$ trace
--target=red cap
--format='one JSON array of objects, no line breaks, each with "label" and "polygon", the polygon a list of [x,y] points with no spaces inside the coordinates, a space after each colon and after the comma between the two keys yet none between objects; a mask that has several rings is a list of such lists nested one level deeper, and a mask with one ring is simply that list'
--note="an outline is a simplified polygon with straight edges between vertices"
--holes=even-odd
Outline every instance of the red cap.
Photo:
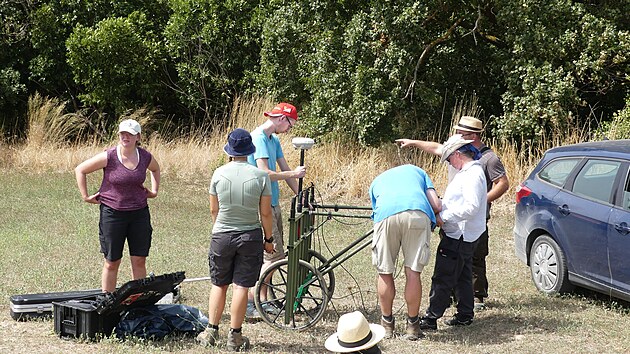
[{"label": "red cap", "polygon": [[294,106],[288,103],[283,102],[276,105],[271,112],[264,112],[264,115],[268,117],[275,117],[286,116],[295,120],[298,120],[297,110]]}]

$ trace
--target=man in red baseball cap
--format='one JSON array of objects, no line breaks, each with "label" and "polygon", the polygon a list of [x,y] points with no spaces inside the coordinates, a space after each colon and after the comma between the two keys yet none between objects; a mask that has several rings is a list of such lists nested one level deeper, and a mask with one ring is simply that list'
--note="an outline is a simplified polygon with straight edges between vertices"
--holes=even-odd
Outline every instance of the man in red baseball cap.
[{"label": "man in red baseball cap", "polygon": [[[273,242],[275,253],[265,253],[261,273],[265,270],[270,264],[284,257],[284,245],[282,221],[282,214],[279,203],[279,181],[284,179],[294,193],[298,193],[298,179],[305,176],[306,169],[303,165],[292,170],[286,161],[277,134],[287,133],[298,121],[297,109],[291,104],[283,102],[278,104],[270,112],[263,112],[267,119],[264,123],[251,132],[252,141],[256,148],[255,152],[247,157],[249,163],[268,173],[271,180],[272,201],[271,201],[273,218],[272,239],[265,242]],[[251,291],[246,314],[248,318],[256,318],[260,317],[256,310],[253,300],[253,295]],[[275,313],[279,311],[266,303],[262,306],[266,312]],[[266,300],[267,290],[263,288],[260,295],[262,301]]]},{"label": "man in red baseball cap", "polygon": [[295,107],[289,103],[281,102],[274,107],[272,111],[263,113],[266,117],[279,117],[284,116],[293,120],[292,123],[296,123],[298,119],[297,111]]}]

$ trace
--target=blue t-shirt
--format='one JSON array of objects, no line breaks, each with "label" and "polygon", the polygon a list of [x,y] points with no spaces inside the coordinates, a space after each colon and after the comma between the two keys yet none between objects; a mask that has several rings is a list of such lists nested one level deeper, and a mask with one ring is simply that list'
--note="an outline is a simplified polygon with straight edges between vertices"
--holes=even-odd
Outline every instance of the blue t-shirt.
[{"label": "blue t-shirt", "polygon": [[375,223],[383,220],[388,217],[407,210],[419,210],[425,213],[430,219],[433,227],[436,222],[436,217],[426,195],[427,189],[434,189],[433,183],[425,171],[415,165],[407,164],[390,169],[382,173],[375,178],[372,183],[369,190],[373,210],[372,217]]},{"label": "blue t-shirt", "polygon": [[[261,128],[257,128],[251,132],[252,141],[256,148],[256,151],[252,154],[248,156],[248,161],[252,166],[257,166],[256,161],[258,159],[264,158],[268,159],[268,168],[273,171],[277,171],[277,159],[284,157],[282,149],[278,137],[273,133],[269,138]],[[272,202],[271,206],[275,206],[279,205],[279,185],[278,181],[271,181]]]}]

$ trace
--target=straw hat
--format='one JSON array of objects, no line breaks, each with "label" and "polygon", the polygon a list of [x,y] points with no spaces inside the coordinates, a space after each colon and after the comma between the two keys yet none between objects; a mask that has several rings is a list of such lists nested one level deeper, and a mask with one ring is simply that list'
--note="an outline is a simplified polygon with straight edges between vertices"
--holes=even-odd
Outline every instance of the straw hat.
[{"label": "straw hat", "polygon": [[465,145],[473,142],[473,140],[469,140],[463,139],[462,134],[453,134],[445,143],[444,141],[442,149],[441,162],[446,161],[449,156],[455,151]]},{"label": "straw hat", "polygon": [[383,339],[385,335],[385,329],[381,325],[375,324],[369,324],[363,314],[359,311],[355,311],[341,316],[338,321],[337,332],[328,337],[325,343],[325,347],[330,351],[340,353],[346,353],[368,349],[376,345],[379,341]]},{"label": "straw hat", "polygon": [[455,129],[469,132],[473,132],[477,133],[483,131],[483,125],[482,121],[476,118],[469,116],[462,116],[459,121],[459,123],[453,128]]}]

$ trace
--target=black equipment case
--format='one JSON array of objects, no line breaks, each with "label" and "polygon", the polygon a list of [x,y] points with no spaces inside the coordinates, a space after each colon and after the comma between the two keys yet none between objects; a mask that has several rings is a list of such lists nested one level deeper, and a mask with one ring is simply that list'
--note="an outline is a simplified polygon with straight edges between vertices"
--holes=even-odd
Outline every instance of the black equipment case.
[{"label": "black equipment case", "polygon": [[15,320],[20,321],[33,319],[41,317],[52,317],[53,307],[53,302],[60,302],[70,300],[87,299],[96,299],[96,296],[102,293],[101,289],[92,289],[90,290],[74,291],[30,294],[14,295],[10,297],[10,309],[11,317]]},{"label": "black equipment case", "polygon": [[145,306],[154,304],[167,294],[172,292],[185,278],[185,271],[156,276],[152,276],[128,282],[113,292],[99,295],[95,299],[87,300],[71,300],[59,302],[53,302],[54,314],[54,332],[61,337],[67,336],[74,337],[86,337],[92,339],[104,336],[109,336],[118,323],[123,312],[131,308]]}]

